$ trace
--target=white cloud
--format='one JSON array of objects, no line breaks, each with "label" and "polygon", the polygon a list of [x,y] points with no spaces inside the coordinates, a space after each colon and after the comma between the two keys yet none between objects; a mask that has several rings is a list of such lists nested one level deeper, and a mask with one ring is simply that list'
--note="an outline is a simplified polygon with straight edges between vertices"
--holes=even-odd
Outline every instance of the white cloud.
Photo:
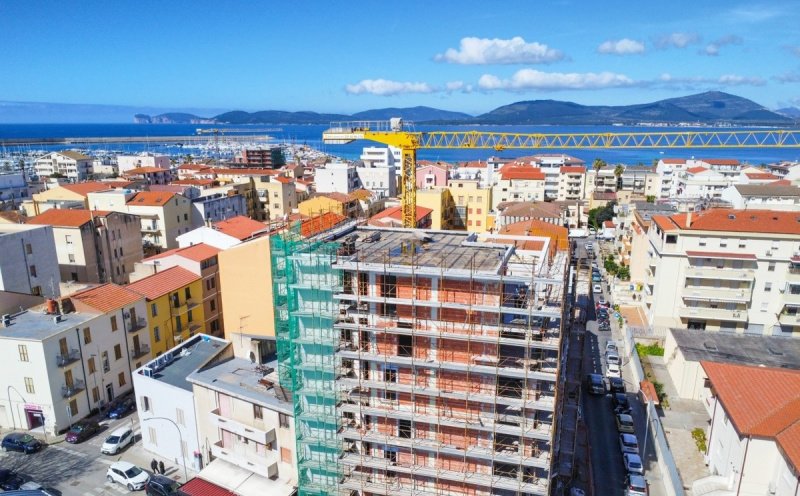
[{"label": "white cloud", "polygon": [[785,14],[785,10],[781,7],[777,7],[769,4],[755,4],[757,5],[742,6],[734,8],[723,14],[722,17],[732,22],[755,23],[762,22],[776,18]]},{"label": "white cloud", "polygon": [[383,79],[366,79],[354,84],[350,84],[346,85],[345,89],[347,93],[356,95],[365,94],[371,94],[381,96],[391,96],[400,94],[415,93],[431,93],[436,90],[427,83],[421,82],[400,82]]},{"label": "white cloud", "polygon": [[668,73],[663,73],[657,80],[653,82],[653,86],[670,87],[678,87],[690,89],[694,89],[707,87],[730,86],[762,86],[767,82],[762,78],[728,74],[717,77],[703,77],[699,76],[691,77],[677,77],[673,76]]},{"label": "white cloud", "polygon": [[478,82],[478,88],[485,90],[500,90],[513,91],[536,90],[564,90],[597,89],[633,86],[638,83],[624,75],[609,72],[593,73],[550,73],[529,69],[518,70],[510,79],[501,79],[496,76],[488,74],[481,76]]},{"label": "white cloud", "polygon": [[609,40],[602,43],[597,49],[598,53],[619,55],[638,54],[645,53],[645,43],[638,41],[625,38],[620,40]]},{"label": "white cloud", "polygon": [[520,36],[509,39],[494,39],[471,37],[462,38],[458,49],[450,48],[443,53],[435,55],[434,61],[470,65],[503,64],[540,64],[558,61],[564,58],[564,53],[537,42],[527,42]]},{"label": "white cloud", "polygon": [[698,43],[701,41],[701,37],[695,33],[677,32],[661,36],[654,41],[657,48],[667,48],[672,47],[679,48],[684,48],[689,45]]},{"label": "white cloud", "polygon": [[717,56],[720,50],[723,46],[732,45],[738,45],[743,43],[743,39],[736,35],[727,35],[711,42],[702,50],[699,53],[711,56]]},{"label": "white cloud", "polygon": [[452,81],[446,83],[444,89],[448,93],[450,93],[459,91],[463,93],[471,93],[473,90],[473,86],[465,83],[462,81]]},{"label": "white cloud", "polygon": [[757,77],[749,77],[731,74],[719,76],[717,83],[728,86],[740,86],[744,85],[751,86],[763,86],[766,82],[763,78]]},{"label": "white cloud", "polygon": [[781,83],[796,83],[800,82],[800,73],[794,72],[788,72],[771,78]]}]

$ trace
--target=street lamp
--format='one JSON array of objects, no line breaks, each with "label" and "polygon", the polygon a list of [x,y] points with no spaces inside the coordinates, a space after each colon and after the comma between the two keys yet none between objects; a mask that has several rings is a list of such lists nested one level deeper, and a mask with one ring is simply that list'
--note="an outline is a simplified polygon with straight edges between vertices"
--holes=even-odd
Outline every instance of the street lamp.
[{"label": "street lamp", "polygon": [[172,420],[168,418],[164,417],[149,417],[139,419],[143,422],[153,420],[163,420],[168,422],[172,424],[176,429],[178,431],[180,444],[179,448],[180,454],[180,458],[182,461],[184,472],[185,481],[189,481],[187,468],[185,459],[183,453],[183,443],[182,434],[180,429],[178,425]]}]

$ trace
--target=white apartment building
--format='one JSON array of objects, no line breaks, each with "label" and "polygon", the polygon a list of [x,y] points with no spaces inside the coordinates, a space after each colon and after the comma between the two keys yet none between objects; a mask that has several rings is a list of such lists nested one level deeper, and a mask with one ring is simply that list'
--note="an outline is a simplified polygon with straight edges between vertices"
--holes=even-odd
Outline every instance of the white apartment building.
[{"label": "white apartment building", "polygon": [[170,169],[171,165],[169,157],[165,155],[157,155],[149,153],[143,153],[135,155],[117,155],[117,161],[118,173],[122,174],[132,169],[147,167],[165,169]]},{"label": "white apartment building", "polygon": [[738,182],[738,178],[725,175],[715,170],[699,166],[689,168],[684,171],[678,173],[676,179],[677,183],[676,196],[684,198],[720,198],[723,191],[730,185]]},{"label": "white apartment building", "polygon": [[94,158],[75,151],[62,151],[47,154],[37,159],[34,164],[34,169],[39,177],[46,177],[57,173],[75,182],[87,180],[92,173],[92,165]]},{"label": "white apartment building", "polygon": [[655,215],[647,233],[648,257],[645,279],[645,300],[647,317],[650,325],[730,332],[800,337],[800,221],[800,214],[791,211],[712,209],[702,212],[690,212],[667,216]]},{"label": "white apartment building", "polygon": [[62,432],[71,424],[85,417],[131,389],[131,363],[149,354],[149,341],[145,330],[137,348],[132,347],[140,329],[147,329],[146,322],[134,315],[145,315],[144,298],[124,288],[108,284],[79,293],[72,298],[13,314],[0,323],[3,327],[0,333],[0,361],[5,364],[6,372],[0,378],[0,386],[10,394],[0,399],[0,424],[5,428],[26,430],[39,429],[51,435]]},{"label": "white apartment building", "polygon": [[401,149],[390,146],[388,147],[363,147],[360,159],[366,167],[385,167],[394,166],[399,168],[402,160]]},{"label": "white apartment building", "polygon": [[377,165],[369,165],[365,164],[356,166],[356,173],[360,186],[376,194],[378,198],[388,198],[397,196],[397,174],[395,165],[391,164],[387,166]]},{"label": "white apartment building", "polygon": [[[684,193],[679,191],[681,185],[679,178],[685,175],[686,171],[693,168],[697,171],[701,168],[714,171],[723,177],[715,180],[725,181],[725,186],[737,183],[739,175],[743,167],[739,161],[734,159],[697,159],[693,157],[689,159],[669,158],[659,159],[655,171],[659,176],[657,182],[658,198],[673,198]],[[704,177],[696,179],[699,184],[691,187],[692,191],[703,186],[701,182],[711,180]],[[686,188],[685,182],[683,188]]]},{"label": "white apartment building", "polygon": [[557,200],[562,201],[581,200],[585,197],[586,185],[586,171],[584,166],[563,166],[559,168],[558,182],[559,180],[558,189]]},{"label": "white apartment building", "polygon": [[545,201],[545,184],[546,176],[539,168],[531,166],[508,164],[498,171],[498,180],[492,189],[492,210],[496,210],[498,205],[505,202],[530,201]]},{"label": "white apartment building", "polygon": [[332,162],[316,169],[314,179],[317,193],[338,193],[347,194],[361,187],[355,164],[343,162]]},{"label": "white apartment building", "polygon": [[704,361],[701,365],[708,377],[705,402],[712,421],[706,432],[707,448],[705,455],[711,476],[696,481],[692,488],[694,494],[707,494],[796,496],[800,490],[800,450],[800,417],[797,410],[797,393],[800,389],[800,371]]},{"label": "white apartment building", "polygon": [[9,172],[7,173],[0,173],[0,202],[13,201],[11,202],[21,203],[23,199],[28,198],[29,194],[28,185],[26,181],[25,174],[22,172]]},{"label": "white apartment building", "polygon": [[768,184],[739,184],[729,186],[721,192],[720,199],[729,203],[733,209],[744,209],[748,208],[793,211],[800,211],[800,188],[790,185]]},{"label": "white apartment building", "polygon": [[0,224],[0,290],[50,297],[58,297],[60,293],[59,285],[60,279],[59,266],[56,250],[54,232],[52,226],[42,226],[22,224]]}]

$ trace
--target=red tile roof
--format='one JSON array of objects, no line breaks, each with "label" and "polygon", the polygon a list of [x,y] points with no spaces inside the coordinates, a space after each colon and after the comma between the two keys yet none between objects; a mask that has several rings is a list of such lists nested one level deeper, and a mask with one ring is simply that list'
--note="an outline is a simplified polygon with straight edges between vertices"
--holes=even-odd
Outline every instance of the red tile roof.
[{"label": "red tile roof", "polygon": [[139,192],[128,201],[126,205],[133,206],[139,205],[142,206],[164,206],[172,199],[175,194],[170,192],[154,191],[156,192],[148,191],[143,192]]},{"label": "red tile roof", "polygon": [[158,167],[150,166],[142,166],[127,170],[122,173],[124,175],[151,174],[158,173],[164,173],[169,174],[171,170]]},{"label": "red tile roof", "polygon": [[316,196],[322,196],[344,204],[356,200],[350,195],[337,192],[333,192],[329,193],[321,193]]},{"label": "red tile roof", "polygon": [[272,179],[278,182],[285,184],[291,184],[295,181],[293,179],[285,176],[272,176]]},{"label": "red tile roof", "polygon": [[191,163],[189,164],[184,164],[178,167],[179,170],[194,171],[202,171],[212,169],[212,167],[206,165],[200,164]]},{"label": "red tile roof", "polygon": [[739,160],[735,159],[698,159],[698,161],[706,163],[712,165],[738,165],[740,164]]},{"label": "red tile roof", "polygon": [[530,180],[545,181],[545,175],[540,168],[522,165],[506,165],[500,169],[499,173],[503,180]]},{"label": "red tile roof", "polygon": [[[693,214],[690,230],[721,231],[800,235],[800,213],[787,211],[715,209],[712,209]],[[682,213],[670,216],[671,221],[682,229],[686,229],[687,214]]]},{"label": "red tile roof", "polygon": [[161,259],[173,255],[181,256],[190,260],[198,262],[211,258],[217,255],[221,250],[215,247],[203,243],[199,243],[188,247],[172,249],[147,258],[145,261]]},{"label": "red tile roof", "polygon": [[215,181],[214,179],[183,179],[179,180],[174,180],[169,183],[175,185],[200,186],[210,186],[214,185]]},{"label": "red tile roof", "polygon": [[661,161],[666,164],[684,164],[686,163],[686,159],[672,158],[665,158],[661,159]]},{"label": "red tile roof", "polygon": [[655,215],[650,219],[663,231],[672,231],[680,229],[671,219],[669,216],[661,215]]},{"label": "red tile roof", "polygon": [[130,284],[127,287],[128,289],[144,295],[148,300],[154,300],[164,295],[177,290],[199,279],[199,276],[181,267],[176,266],[157,273]]},{"label": "red tile roof", "polygon": [[39,215],[32,218],[28,219],[27,224],[48,225],[58,227],[79,227],[91,221],[92,215],[99,216],[106,216],[110,212],[102,211],[97,211],[91,212],[85,209],[49,209]]},{"label": "red tile roof", "polygon": [[605,228],[614,228],[614,224],[613,221],[609,220],[603,222],[604,229]]},{"label": "red tile roof", "polygon": [[750,179],[757,180],[777,180],[781,178],[771,173],[767,173],[761,172],[763,173],[748,173],[744,174]]},{"label": "red tile roof", "polygon": [[180,492],[190,496],[236,496],[236,493],[230,491],[220,486],[205,480],[199,477],[195,477],[180,487]]},{"label": "red tile roof", "polygon": [[706,168],[701,166],[700,166],[689,168],[685,171],[692,174],[696,174],[704,172],[708,170],[710,170]]},{"label": "red tile roof", "polygon": [[267,175],[272,176],[281,174],[281,171],[273,169],[238,168],[232,168],[228,169],[224,168],[215,168],[211,170],[219,176],[231,176],[242,175],[263,176]]},{"label": "red tile roof", "polygon": [[223,221],[220,221],[213,224],[214,229],[237,239],[242,240],[249,238],[256,232],[264,230],[267,226],[263,223],[251,219],[245,216],[236,216]]},{"label": "red tile roof", "polygon": [[347,219],[347,217],[331,212],[327,212],[320,215],[307,219],[301,220],[301,236],[304,238],[310,237],[329,230]]},{"label": "red tile roof", "polygon": [[800,371],[725,363],[702,361],[701,365],[707,374],[713,391],[740,435],[775,439],[795,468],[800,468],[800,378]]},{"label": "red tile roof", "polygon": [[[368,221],[377,221],[386,218],[391,218],[397,220],[402,221],[402,210],[401,206],[394,206],[386,209],[371,217]],[[418,223],[433,212],[433,210],[426,207],[416,206],[416,222]]]},{"label": "red tile roof", "polygon": [[103,313],[107,313],[132,304],[141,299],[142,295],[126,287],[115,285],[117,284],[108,283],[71,294],[69,298],[80,302]]},{"label": "red tile roof", "polygon": [[472,168],[484,168],[487,166],[487,162],[479,161],[469,161],[460,164],[461,167]]},{"label": "red tile roof", "polygon": [[114,187],[105,182],[99,181],[88,181],[90,182],[76,183],[62,184],[61,187],[65,189],[80,195],[86,197],[89,193],[114,189]]},{"label": "red tile roof", "polygon": [[564,166],[560,167],[560,173],[563,174],[574,174],[578,173],[582,174],[586,172],[586,168],[583,166]]}]

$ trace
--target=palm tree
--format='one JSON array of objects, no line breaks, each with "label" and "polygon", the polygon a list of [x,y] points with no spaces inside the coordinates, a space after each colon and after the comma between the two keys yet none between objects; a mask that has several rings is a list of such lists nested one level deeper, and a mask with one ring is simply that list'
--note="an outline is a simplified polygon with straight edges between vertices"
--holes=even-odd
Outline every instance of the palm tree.
[{"label": "palm tree", "polygon": [[607,166],[607,163],[603,160],[599,158],[596,158],[593,162],[593,168],[596,172],[603,168]]}]

